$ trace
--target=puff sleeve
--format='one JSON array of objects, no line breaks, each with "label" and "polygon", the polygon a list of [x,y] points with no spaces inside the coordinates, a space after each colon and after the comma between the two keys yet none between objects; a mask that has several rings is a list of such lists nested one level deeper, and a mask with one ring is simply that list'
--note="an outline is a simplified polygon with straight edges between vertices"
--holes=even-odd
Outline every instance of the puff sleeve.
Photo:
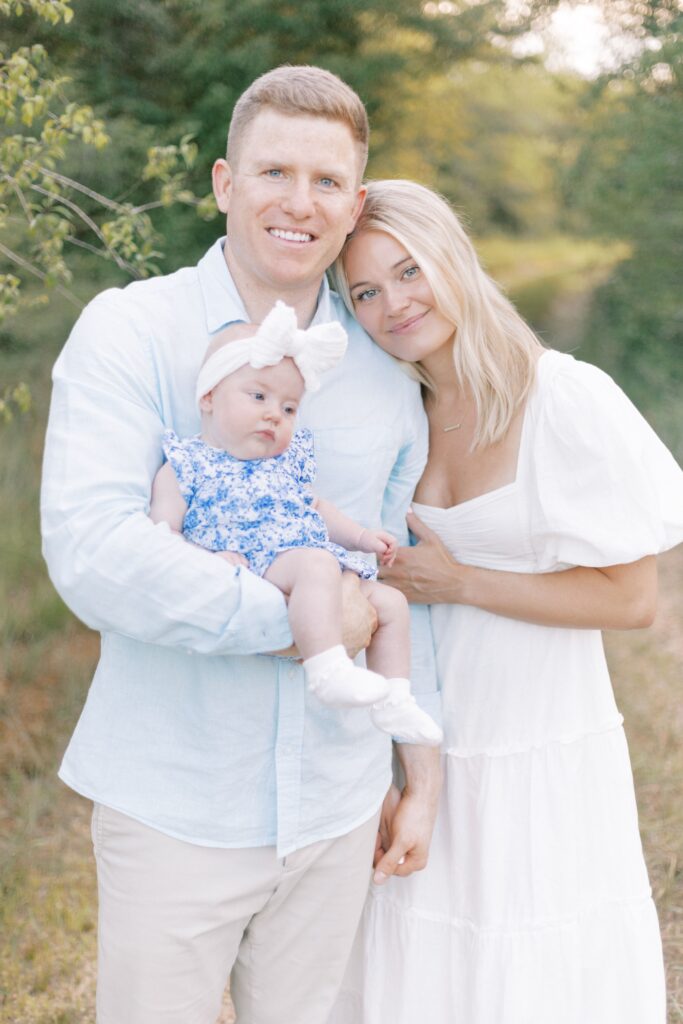
[{"label": "puff sleeve", "polygon": [[683,541],[683,472],[665,446],[617,384],[599,368],[559,353],[547,353],[539,364],[537,405],[532,448],[532,534],[539,567],[542,571],[564,566],[580,565],[598,567],[631,562],[668,549]]},{"label": "puff sleeve", "polygon": [[163,453],[173,469],[181,495],[188,506],[195,494],[196,484],[195,480],[196,476],[195,467],[187,442],[182,442],[172,430],[165,430],[162,439],[162,445]]}]

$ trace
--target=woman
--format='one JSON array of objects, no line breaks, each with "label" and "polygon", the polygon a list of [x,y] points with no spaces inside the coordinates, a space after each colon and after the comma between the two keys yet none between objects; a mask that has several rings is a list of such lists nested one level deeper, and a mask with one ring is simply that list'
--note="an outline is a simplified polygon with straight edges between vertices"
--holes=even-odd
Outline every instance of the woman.
[{"label": "woman", "polygon": [[421,377],[430,429],[430,456],[416,496],[410,525],[421,543],[404,551],[384,577],[413,601],[430,603],[443,702],[445,783],[428,866],[423,873],[390,881],[370,894],[351,968],[330,1024],[664,1024],[664,981],[658,924],[642,854],[628,752],[605,663],[600,630],[650,625],[656,605],[656,554],[683,540],[683,473],[613,380],[594,367],[543,347],[482,268],[452,209],[439,197],[413,182],[372,182],[363,214],[336,267],[337,287],[375,342]]}]

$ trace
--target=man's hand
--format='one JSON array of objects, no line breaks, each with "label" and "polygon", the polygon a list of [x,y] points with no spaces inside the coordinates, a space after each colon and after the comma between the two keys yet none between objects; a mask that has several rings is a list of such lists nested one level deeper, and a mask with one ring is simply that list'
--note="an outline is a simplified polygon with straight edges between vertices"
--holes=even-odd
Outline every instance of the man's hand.
[{"label": "man's hand", "polygon": [[352,658],[367,647],[377,626],[377,617],[374,609],[361,592],[359,576],[350,571],[345,571],[342,575],[342,641],[350,658]]},{"label": "man's hand", "polygon": [[402,792],[393,784],[383,803],[374,859],[374,882],[381,885],[391,875],[406,876],[425,867],[438,806],[438,801],[441,783],[441,766],[439,750],[400,743],[398,750],[408,781]]}]

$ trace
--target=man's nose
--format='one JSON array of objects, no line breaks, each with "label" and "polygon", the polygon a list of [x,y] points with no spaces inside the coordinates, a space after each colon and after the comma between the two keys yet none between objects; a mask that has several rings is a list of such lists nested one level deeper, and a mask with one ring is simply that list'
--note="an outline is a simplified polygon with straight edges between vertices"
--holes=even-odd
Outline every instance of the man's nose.
[{"label": "man's nose", "polygon": [[304,178],[294,178],[284,192],[281,203],[283,211],[298,219],[302,219],[312,214],[315,209],[315,201],[312,184]]}]

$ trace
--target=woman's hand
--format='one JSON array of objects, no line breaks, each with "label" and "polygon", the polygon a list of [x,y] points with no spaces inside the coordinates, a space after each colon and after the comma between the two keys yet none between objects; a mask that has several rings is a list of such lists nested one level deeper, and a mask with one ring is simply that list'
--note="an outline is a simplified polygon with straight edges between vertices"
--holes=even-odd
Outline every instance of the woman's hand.
[{"label": "woman's hand", "polygon": [[408,526],[419,542],[415,547],[400,547],[392,566],[382,566],[379,575],[382,581],[400,590],[411,603],[425,604],[442,603],[461,603],[462,591],[468,568],[458,563],[435,533],[424,524],[413,512],[409,512],[407,518]]},{"label": "woman's hand", "polygon": [[407,517],[409,527],[419,542],[415,547],[400,548],[393,566],[380,569],[381,580],[402,591],[409,602],[427,604],[448,603],[474,606],[495,614],[539,625],[595,629],[633,629],[649,627],[654,617],[657,595],[657,569],[655,556],[647,556],[633,563],[598,568],[578,566],[554,572],[526,573],[495,570],[458,563],[437,536],[412,512]]}]

